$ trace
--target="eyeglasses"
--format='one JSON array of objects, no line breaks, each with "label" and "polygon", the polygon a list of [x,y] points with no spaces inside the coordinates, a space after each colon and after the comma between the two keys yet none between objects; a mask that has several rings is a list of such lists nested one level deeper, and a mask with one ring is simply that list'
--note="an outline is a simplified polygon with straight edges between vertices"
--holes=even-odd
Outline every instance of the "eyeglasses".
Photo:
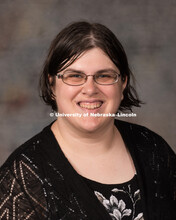
[{"label": "eyeglasses", "polygon": [[84,84],[85,83],[86,83],[88,77],[91,76],[92,76],[94,81],[98,84],[103,85],[111,85],[117,83],[120,76],[120,74],[114,71],[110,70],[105,70],[107,71],[100,71],[98,72],[94,75],[87,75],[84,73],[77,71],[68,71],[63,74],[57,74],[58,79],[62,79],[63,82],[68,85],[73,86],[79,86]]}]

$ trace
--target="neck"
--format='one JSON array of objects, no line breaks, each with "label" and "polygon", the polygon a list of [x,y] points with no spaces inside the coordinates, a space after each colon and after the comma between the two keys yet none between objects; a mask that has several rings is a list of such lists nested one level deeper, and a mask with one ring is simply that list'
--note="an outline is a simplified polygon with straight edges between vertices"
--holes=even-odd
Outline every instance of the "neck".
[{"label": "neck", "polygon": [[60,146],[64,153],[69,153],[77,155],[79,155],[82,157],[94,156],[106,154],[109,151],[113,149],[114,143],[120,136],[119,132],[118,131],[114,125],[114,121],[113,120],[109,122],[109,124],[105,126],[98,130],[91,132],[82,131],[78,130],[75,128],[63,123],[59,120],[55,120],[57,121],[52,125],[51,129],[53,132]]}]

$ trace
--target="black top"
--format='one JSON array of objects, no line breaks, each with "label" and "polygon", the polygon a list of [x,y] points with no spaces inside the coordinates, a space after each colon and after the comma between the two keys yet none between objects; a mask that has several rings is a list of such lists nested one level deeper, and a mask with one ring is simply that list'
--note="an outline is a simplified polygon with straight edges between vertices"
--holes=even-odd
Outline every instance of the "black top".
[{"label": "black top", "polygon": [[83,179],[91,190],[93,191],[97,198],[103,205],[112,218],[113,220],[117,220],[121,219],[126,220],[133,220],[142,219],[143,215],[141,199],[140,190],[138,186],[137,175],[133,175],[135,176],[130,180],[126,182],[119,184],[104,184],[82,177]]},{"label": "black top", "polygon": [[[84,181],[73,168],[61,150],[50,128],[50,125],[17,149],[8,159],[0,169],[0,219],[23,219],[38,220],[42,219],[55,220],[74,220],[113,220],[104,207],[98,200],[93,191],[87,185]],[[115,124],[120,132],[125,143],[132,157],[137,173],[137,180],[142,200],[141,201],[144,219],[147,220],[172,220],[176,219],[176,157],[174,153],[164,140],[158,135],[144,127],[137,125],[120,121],[115,121]]]}]

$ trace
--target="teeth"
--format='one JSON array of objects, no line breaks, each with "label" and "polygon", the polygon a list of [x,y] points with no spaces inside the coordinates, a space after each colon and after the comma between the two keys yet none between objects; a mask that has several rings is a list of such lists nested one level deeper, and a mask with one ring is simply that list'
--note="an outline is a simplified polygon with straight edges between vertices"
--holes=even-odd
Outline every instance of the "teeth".
[{"label": "teeth", "polygon": [[102,102],[90,103],[81,103],[83,102],[79,103],[80,107],[88,109],[94,109],[99,108],[102,104]]}]

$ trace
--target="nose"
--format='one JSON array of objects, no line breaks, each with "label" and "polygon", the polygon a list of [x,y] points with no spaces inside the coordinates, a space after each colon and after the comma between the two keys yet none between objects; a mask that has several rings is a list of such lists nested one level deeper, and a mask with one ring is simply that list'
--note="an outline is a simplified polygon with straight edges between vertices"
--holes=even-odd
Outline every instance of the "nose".
[{"label": "nose", "polygon": [[90,96],[97,94],[98,92],[97,84],[94,80],[92,75],[88,75],[87,80],[85,83],[84,85],[83,83],[82,92],[84,94],[86,94]]}]

